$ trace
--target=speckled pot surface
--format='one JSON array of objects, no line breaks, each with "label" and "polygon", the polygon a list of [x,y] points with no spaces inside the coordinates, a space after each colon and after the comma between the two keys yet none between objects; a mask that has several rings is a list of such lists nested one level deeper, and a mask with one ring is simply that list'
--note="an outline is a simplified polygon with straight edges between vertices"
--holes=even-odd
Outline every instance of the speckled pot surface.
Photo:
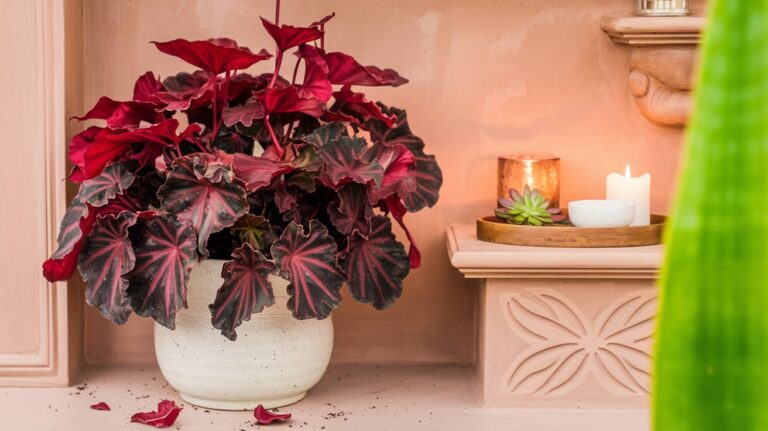
[{"label": "speckled pot surface", "polygon": [[190,275],[187,298],[188,308],[176,315],[176,330],[172,331],[157,324],[154,331],[156,355],[162,374],[187,402],[203,407],[227,410],[249,410],[260,404],[267,408],[279,407],[297,402],[319,381],[327,368],[333,345],[333,327],[330,317],[324,320],[295,320],[287,308],[287,281],[273,275],[270,279],[275,295],[275,304],[257,314],[237,328],[237,341],[230,341],[211,325],[211,316],[208,306],[213,300],[222,280],[220,275],[224,260],[205,260],[196,266]]}]

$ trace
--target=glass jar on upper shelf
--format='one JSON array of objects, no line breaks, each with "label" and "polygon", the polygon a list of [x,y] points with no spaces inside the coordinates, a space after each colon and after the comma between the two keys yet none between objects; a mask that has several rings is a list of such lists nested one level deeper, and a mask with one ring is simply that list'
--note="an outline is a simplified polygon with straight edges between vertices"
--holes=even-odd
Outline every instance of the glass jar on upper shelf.
[{"label": "glass jar on upper shelf", "polygon": [[637,5],[636,14],[644,16],[684,16],[690,14],[689,0],[637,0]]}]

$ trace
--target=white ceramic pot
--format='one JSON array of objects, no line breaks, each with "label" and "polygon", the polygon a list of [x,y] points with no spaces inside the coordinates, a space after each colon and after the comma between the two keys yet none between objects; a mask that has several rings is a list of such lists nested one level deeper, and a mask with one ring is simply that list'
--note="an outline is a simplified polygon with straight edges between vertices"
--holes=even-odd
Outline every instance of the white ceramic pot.
[{"label": "white ceramic pot", "polygon": [[211,325],[211,315],[209,308],[221,283],[222,260],[204,260],[192,270],[188,285],[187,303],[189,308],[178,313],[176,317],[176,329],[172,331],[157,324],[154,331],[156,355],[162,373],[170,385],[174,387],[185,401],[203,407],[226,410],[250,410],[261,403],[266,409],[296,403],[320,380],[328,365],[333,345],[333,328],[331,318],[323,320],[295,320],[287,308],[287,281],[273,275],[270,279],[275,295],[275,304],[256,314],[237,328],[237,341],[230,341]]}]

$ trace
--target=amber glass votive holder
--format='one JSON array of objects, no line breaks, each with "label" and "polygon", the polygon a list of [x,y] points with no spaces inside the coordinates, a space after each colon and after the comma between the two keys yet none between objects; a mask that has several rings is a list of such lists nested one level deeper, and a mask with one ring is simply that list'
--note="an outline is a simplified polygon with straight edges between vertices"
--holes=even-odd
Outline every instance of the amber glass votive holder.
[{"label": "amber glass votive holder", "polygon": [[513,155],[498,157],[498,185],[497,194],[498,198],[509,198],[509,189],[517,189],[521,194],[526,185],[533,189],[538,189],[544,197],[550,201],[550,207],[559,208],[560,188],[560,158],[548,155]]}]

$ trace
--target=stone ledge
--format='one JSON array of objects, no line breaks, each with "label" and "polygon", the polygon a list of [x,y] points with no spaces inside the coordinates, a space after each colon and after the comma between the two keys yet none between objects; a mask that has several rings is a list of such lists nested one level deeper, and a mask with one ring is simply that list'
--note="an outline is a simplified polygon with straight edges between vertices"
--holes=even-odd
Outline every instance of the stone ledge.
[{"label": "stone ledge", "polygon": [[607,17],[602,20],[601,25],[602,30],[608,34],[615,43],[637,46],[682,45],[699,45],[701,32],[705,22],[705,16],[692,15],[680,17],[655,17],[621,16]]},{"label": "stone ledge", "polygon": [[452,265],[471,278],[491,278],[495,275],[511,278],[529,277],[535,275],[539,278],[556,278],[576,276],[590,278],[590,274],[596,278],[606,277],[653,278],[661,264],[663,252],[663,245],[638,247],[616,248],[560,248],[517,246],[485,242],[477,239],[474,224],[452,224],[447,231],[447,244],[449,257]]}]

